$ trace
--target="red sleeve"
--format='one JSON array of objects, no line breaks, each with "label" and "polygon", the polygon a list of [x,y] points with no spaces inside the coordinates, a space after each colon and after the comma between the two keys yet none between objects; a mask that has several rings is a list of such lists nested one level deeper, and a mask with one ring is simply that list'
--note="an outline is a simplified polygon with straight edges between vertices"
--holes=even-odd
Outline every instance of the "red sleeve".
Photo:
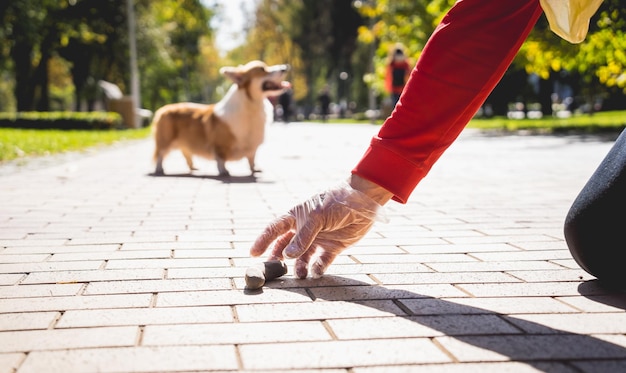
[{"label": "red sleeve", "polygon": [[394,194],[394,200],[405,203],[416,186],[427,174],[438,159],[457,137],[479,108],[501,78],[542,12],[538,0],[523,0],[512,2],[497,0],[470,1],[460,0],[448,12],[427,43],[417,64],[413,70],[398,104],[371,142],[369,147],[352,172],[385,188]]}]

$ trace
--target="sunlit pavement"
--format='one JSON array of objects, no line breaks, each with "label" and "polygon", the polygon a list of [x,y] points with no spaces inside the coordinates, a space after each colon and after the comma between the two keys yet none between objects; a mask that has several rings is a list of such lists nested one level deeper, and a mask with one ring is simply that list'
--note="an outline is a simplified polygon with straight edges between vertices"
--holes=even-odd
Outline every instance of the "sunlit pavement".
[{"label": "sunlit pavement", "polygon": [[291,272],[256,292],[244,291],[245,268],[264,259],[248,257],[250,244],[270,220],[311,195],[346,178],[379,127],[369,125],[275,124],[268,129],[266,142],[259,150],[257,162],[263,173],[250,178],[245,161],[228,164],[232,177],[219,179],[215,162],[198,160],[199,171],[189,176],[182,156],[175,152],[164,162],[166,177],[152,177],[152,142],[145,140],[19,166],[0,166],[0,373],[50,372],[307,371],[344,372],[617,372],[626,370],[626,294],[607,291],[575,264],[562,237],[563,220],[570,204],[612,145],[612,141],[593,137],[565,136],[488,136],[467,130],[440,160],[406,205],[391,203],[386,208],[389,223],[377,223],[365,239],[339,257],[322,280],[296,280]]}]

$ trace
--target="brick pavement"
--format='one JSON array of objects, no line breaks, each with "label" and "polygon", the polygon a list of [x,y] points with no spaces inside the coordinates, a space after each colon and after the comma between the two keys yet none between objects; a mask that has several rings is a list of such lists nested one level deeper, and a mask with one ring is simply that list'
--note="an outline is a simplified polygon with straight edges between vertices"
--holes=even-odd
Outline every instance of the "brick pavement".
[{"label": "brick pavement", "polygon": [[269,284],[259,293],[245,293],[243,277],[246,267],[262,259],[247,257],[250,243],[270,219],[319,190],[345,178],[378,127],[366,125],[274,124],[268,130],[266,143],[259,151],[258,164],[265,170],[256,180],[246,175],[246,162],[229,163],[232,178],[217,178],[215,163],[201,160],[195,176],[188,175],[182,157],[175,153],[164,163],[168,177],[152,177],[151,142],[139,141],[20,167],[0,166],[0,373],[54,372],[311,371],[365,373],[390,372],[523,372],[611,372],[626,371],[626,295],[603,289],[574,263],[563,240],[562,223],[569,205],[613,143],[596,138],[537,136],[487,136],[466,130],[417,189],[408,205],[392,203],[386,208],[390,223],[377,223],[365,239],[342,255],[321,280],[296,280],[290,274]]}]

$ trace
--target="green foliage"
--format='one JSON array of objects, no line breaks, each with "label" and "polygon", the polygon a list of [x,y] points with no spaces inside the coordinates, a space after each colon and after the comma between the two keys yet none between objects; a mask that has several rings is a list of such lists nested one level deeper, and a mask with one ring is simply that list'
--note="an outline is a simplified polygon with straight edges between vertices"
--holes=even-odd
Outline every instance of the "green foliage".
[{"label": "green foliage", "polygon": [[592,86],[596,84],[595,91],[601,90],[601,87],[617,87],[626,92],[626,18],[626,10],[620,0],[605,0],[590,22],[590,30],[586,38],[582,43],[574,45],[562,40],[548,29],[547,22],[542,18],[527,41],[522,48],[517,62],[521,65],[530,73],[536,73],[545,80],[559,72],[564,71],[578,74],[583,84]]},{"label": "green foliage", "polygon": [[[561,72],[566,71],[573,73],[580,79],[580,83],[588,86],[587,92],[595,93],[603,91],[603,87],[619,87],[626,90],[626,36],[626,10],[620,0],[605,0],[591,22],[589,35],[581,45],[573,45],[562,40],[549,30],[545,16],[540,19],[526,43],[522,47],[515,64],[509,71],[523,69],[528,73],[536,73],[544,79],[548,79]],[[377,52],[375,58],[376,72],[374,77],[367,79],[378,91],[382,90],[385,60],[389,49],[396,43],[404,44],[413,60],[417,60],[428,38],[445,13],[454,4],[453,0],[379,0],[375,1],[361,0],[359,10],[363,17],[370,20],[371,24],[362,26],[359,30],[359,40],[366,44],[377,43]],[[590,94],[587,100],[593,100]]]},{"label": "green foliage", "polygon": [[54,129],[71,130],[80,129],[84,130],[97,129],[110,129],[122,127],[122,119],[120,115],[116,113],[106,112],[18,112],[16,113],[0,113],[0,127],[9,128],[38,129]]},{"label": "green foliage", "polygon": [[[210,61],[205,60],[207,44],[205,40],[211,40],[213,32],[208,25],[215,11],[205,7],[200,0],[165,0],[151,1],[141,0],[137,6],[137,22],[139,58],[138,64],[141,75],[142,107],[154,110],[165,104],[180,101],[207,101],[214,98],[206,96],[206,87],[215,83],[204,74]],[[212,65],[211,69],[217,72],[218,66]]]}]

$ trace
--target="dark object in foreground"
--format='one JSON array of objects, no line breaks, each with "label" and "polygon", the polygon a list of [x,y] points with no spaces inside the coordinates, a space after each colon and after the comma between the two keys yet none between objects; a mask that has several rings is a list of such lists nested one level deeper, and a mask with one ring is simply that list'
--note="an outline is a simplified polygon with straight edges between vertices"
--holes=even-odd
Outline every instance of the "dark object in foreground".
[{"label": "dark object in foreground", "polygon": [[626,129],[620,135],[611,149],[579,194],[570,209],[565,220],[564,231],[566,241],[572,255],[581,268],[593,275],[609,286],[626,289],[626,271],[624,258],[626,254]]},{"label": "dark object in foreground", "polygon": [[283,262],[278,260],[274,260],[261,263],[257,265],[248,268],[245,275],[246,289],[253,290],[261,288],[266,282],[282,276],[287,273],[287,265]]}]

